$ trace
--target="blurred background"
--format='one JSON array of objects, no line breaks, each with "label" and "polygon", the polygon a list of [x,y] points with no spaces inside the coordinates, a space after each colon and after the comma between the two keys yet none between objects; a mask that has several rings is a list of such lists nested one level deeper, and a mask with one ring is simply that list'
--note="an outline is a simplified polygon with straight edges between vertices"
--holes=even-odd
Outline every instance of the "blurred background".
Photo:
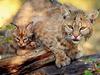
[{"label": "blurred background", "polygon": [[[18,11],[18,9],[20,9],[22,5],[25,1],[26,0],[0,0],[0,50],[2,54],[2,50],[4,50],[3,44],[5,44],[5,42],[7,43],[11,42],[9,43],[12,43],[11,37],[12,38],[11,36],[9,39],[8,35],[9,37],[10,35],[9,31],[13,29],[14,28],[10,26],[6,26],[6,25],[10,25],[9,24],[12,20],[14,16],[15,16]],[[99,27],[100,23],[100,14],[99,16],[96,21],[96,22],[93,27],[94,27],[94,31],[92,37],[86,42],[80,46],[80,48],[84,54],[87,54],[100,53],[100,25]],[[69,3],[80,9],[84,10],[85,11],[89,11],[100,8],[100,0],[58,0],[59,2],[64,3]],[[8,30],[7,34],[3,36],[3,35],[2,31],[4,30]]]}]

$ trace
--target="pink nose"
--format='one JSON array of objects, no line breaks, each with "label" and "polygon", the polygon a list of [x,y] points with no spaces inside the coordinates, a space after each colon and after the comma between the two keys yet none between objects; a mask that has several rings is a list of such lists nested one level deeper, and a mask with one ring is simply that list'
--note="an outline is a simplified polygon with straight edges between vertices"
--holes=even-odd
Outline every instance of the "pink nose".
[{"label": "pink nose", "polygon": [[74,39],[77,39],[78,35],[72,35],[76,38]]},{"label": "pink nose", "polygon": [[73,32],[73,35],[76,40],[79,35],[78,32]]}]

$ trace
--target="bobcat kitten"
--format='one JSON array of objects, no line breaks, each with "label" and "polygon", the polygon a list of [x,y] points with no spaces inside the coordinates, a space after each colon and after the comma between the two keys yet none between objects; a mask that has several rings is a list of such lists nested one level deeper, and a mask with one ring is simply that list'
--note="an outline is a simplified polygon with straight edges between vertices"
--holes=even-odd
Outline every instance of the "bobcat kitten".
[{"label": "bobcat kitten", "polygon": [[17,48],[27,49],[31,49],[31,50],[35,48],[36,48],[36,43],[35,36],[32,30],[31,29],[33,28],[30,28],[33,23],[32,22],[27,25],[23,26],[19,26],[15,25],[16,27],[17,28],[13,31],[14,41],[16,42]]}]

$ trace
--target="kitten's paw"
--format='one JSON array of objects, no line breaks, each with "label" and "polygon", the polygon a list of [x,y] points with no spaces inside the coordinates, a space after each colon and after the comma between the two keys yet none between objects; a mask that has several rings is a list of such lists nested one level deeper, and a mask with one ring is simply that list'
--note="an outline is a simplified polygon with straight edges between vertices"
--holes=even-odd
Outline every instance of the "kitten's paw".
[{"label": "kitten's paw", "polygon": [[36,46],[36,42],[31,42],[30,45],[35,48]]},{"label": "kitten's paw", "polygon": [[68,56],[67,57],[65,53],[59,53],[61,54],[57,54],[56,57],[56,61],[55,62],[57,67],[59,68],[63,66],[69,65],[70,63],[70,58]]}]

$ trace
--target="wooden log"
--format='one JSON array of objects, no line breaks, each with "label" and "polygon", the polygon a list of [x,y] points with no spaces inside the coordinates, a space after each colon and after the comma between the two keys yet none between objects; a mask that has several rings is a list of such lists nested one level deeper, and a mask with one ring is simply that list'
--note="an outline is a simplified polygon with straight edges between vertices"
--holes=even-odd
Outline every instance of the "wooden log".
[{"label": "wooden log", "polygon": [[[63,71],[61,67],[60,69],[55,66],[55,63],[53,63],[51,66],[50,63],[54,62],[55,59],[54,55],[52,54],[53,53],[42,49],[37,49],[33,51],[29,51],[25,54],[17,56],[19,55],[15,55],[11,57],[4,59],[0,60],[0,74],[3,75],[1,74],[5,75],[3,74],[7,75],[5,74],[10,75],[8,74],[12,75],[10,74],[17,75],[23,75],[29,73],[30,73],[39,69],[44,69],[45,71],[46,72],[50,74],[51,75],[55,74],[55,72],[58,73],[61,71],[63,72],[61,73],[66,73],[66,72],[70,75],[76,72],[77,70],[77,73],[76,75],[82,75],[79,73],[78,72],[82,72],[81,73],[85,70],[89,68],[93,67],[93,64],[89,63],[85,64],[84,62],[86,61],[73,61],[72,64],[69,65],[63,68]],[[98,61],[100,64],[100,54],[96,54],[94,55],[86,56],[79,58],[79,59],[83,60],[89,58],[95,58],[97,62]],[[53,71],[52,67],[53,69],[54,67],[55,71]],[[47,65],[48,64],[50,65]]]},{"label": "wooden log", "polygon": [[33,51],[23,50],[19,50],[19,53],[23,52],[21,51],[26,51],[26,53],[22,55],[14,55],[10,57],[7,58],[6,56],[5,58],[0,60],[0,66],[7,65],[19,65],[26,61],[27,60],[31,58],[35,58],[46,53],[48,51],[41,49],[37,49]]},{"label": "wooden log", "polygon": [[[23,68],[21,64],[21,69],[20,67],[17,73],[20,75],[21,75],[32,72],[33,71],[35,71],[39,69],[41,70],[41,69],[45,71],[45,73],[49,74],[50,75],[64,75],[65,74],[70,75],[74,75],[72,74],[77,75],[82,75],[85,70],[92,69],[94,65],[92,62],[96,62],[94,63],[98,62],[100,65],[100,55],[98,54],[93,54],[95,55],[84,56],[80,58],[77,60],[72,61],[72,63],[71,64],[61,68],[58,68],[56,67],[54,61],[53,63],[54,56],[48,56],[48,57],[41,60],[33,61],[34,60],[30,61],[33,62],[29,65],[26,65],[26,67],[23,63],[24,67]],[[88,59],[95,59],[95,61],[87,62],[87,64],[85,60],[87,60]],[[37,59],[39,58],[38,56]]]}]

